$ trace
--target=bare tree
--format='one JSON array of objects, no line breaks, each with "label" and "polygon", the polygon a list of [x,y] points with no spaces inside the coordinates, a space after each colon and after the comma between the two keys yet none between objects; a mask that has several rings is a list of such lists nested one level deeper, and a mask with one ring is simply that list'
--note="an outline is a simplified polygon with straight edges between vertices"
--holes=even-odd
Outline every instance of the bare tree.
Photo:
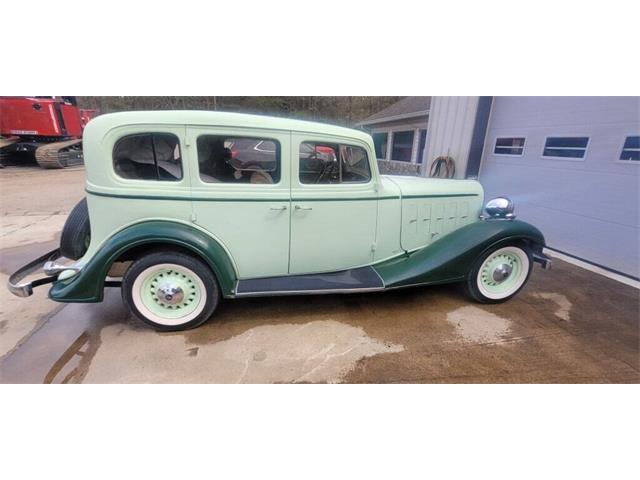
[{"label": "bare tree", "polygon": [[178,97],[172,96],[138,97],[134,96],[120,97],[102,96],[104,97],[78,97],[79,104],[85,108],[96,108],[102,113],[130,110],[193,109],[236,111],[282,116],[320,121],[350,126],[393,103],[403,97],[349,97],[321,96],[286,97],[270,96],[242,97]]}]

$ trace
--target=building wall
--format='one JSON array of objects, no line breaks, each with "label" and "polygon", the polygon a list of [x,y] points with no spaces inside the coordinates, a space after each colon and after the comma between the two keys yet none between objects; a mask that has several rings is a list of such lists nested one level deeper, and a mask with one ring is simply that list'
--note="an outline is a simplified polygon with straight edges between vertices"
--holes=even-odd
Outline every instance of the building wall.
[{"label": "building wall", "polygon": [[[635,277],[640,276],[640,162],[622,162],[618,160],[625,136],[640,134],[640,99],[636,97],[494,97],[484,149],[480,178],[488,198],[504,194],[515,200],[517,217],[532,223],[541,229],[551,247]],[[546,136],[590,136],[584,160],[542,158]],[[496,137],[515,137],[526,136],[523,156],[498,156],[493,153]]]},{"label": "building wall", "polygon": [[425,174],[428,174],[431,164],[437,157],[448,155],[454,159],[456,168],[456,178],[464,178],[474,126],[479,97],[440,97],[432,97],[425,156]]}]

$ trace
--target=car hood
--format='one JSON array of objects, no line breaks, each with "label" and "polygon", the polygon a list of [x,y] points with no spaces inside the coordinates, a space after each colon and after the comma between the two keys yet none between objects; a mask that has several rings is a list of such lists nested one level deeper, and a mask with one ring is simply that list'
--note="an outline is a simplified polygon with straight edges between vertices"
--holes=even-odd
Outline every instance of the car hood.
[{"label": "car hood", "polygon": [[478,181],[472,180],[447,179],[389,175],[382,175],[382,181],[388,184],[392,184],[399,188],[401,193],[402,197],[415,196],[448,196],[475,195],[480,196],[481,201],[484,194],[482,186]]}]

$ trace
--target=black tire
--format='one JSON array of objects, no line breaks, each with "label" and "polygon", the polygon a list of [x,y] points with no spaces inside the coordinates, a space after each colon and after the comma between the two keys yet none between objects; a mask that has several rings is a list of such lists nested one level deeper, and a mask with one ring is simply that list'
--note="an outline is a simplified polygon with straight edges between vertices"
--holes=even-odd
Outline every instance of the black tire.
[{"label": "black tire", "polygon": [[[201,261],[186,254],[162,250],[148,254],[135,261],[125,273],[122,283],[122,299],[134,316],[144,323],[159,331],[178,331],[191,329],[200,325],[209,319],[216,309],[220,301],[220,290],[215,276],[209,267]],[[199,299],[203,306],[198,305],[195,312],[189,313],[196,316],[183,322],[178,318],[167,318],[166,321],[172,324],[161,323],[156,319],[161,317],[152,318],[153,312],[146,308],[142,302],[144,295],[144,280],[150,270],[164,264],[177,265],[190,274],[199,278],[198,286],[204,290],[204,299]],[[135,284],[139,277],[138,285]]]},{"label": "black tire", "polygon": [[88,208],[86,198],[78,203],[73,209],[69,215],[63,228],[60,241],[60,251],[63,256],[70,259],[77,260],[85,254],[89,246],[91,234]]},{"label": "black tire", "polygon": [[[502,303],[508,300],[517,294],[526,284],[530,276],[533,265],[533,258],[532,253],[529,247],[523,244],[503,244],[484,253],[474,264],[467,277],[465,284],[465,290],[468,296],[479,303],[488,304],[493,304]],[[492,298],[483,293],[478,285],[479,281],[480,270],[487,259],[505,249],[512,249],[513,253],[521,252],[523,267],[519,273],[519,277],[512,289],[499,298]],[[524,265],[524,259],[526,259],[528,265]]]}]

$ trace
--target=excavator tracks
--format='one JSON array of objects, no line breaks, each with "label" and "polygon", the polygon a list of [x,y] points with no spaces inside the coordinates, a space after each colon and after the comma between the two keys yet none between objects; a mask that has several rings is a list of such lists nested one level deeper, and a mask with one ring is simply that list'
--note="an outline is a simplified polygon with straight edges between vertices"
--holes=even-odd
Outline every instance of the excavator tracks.
[{"label": "excavator tracks", "polygon": [[39,165],[43,168],[51,169],[62,168],[83,163],[83,157],[81,145],[82,139],[74,139],[65,141],[50,143],[41,146],[36,149],[35,157]]}]

